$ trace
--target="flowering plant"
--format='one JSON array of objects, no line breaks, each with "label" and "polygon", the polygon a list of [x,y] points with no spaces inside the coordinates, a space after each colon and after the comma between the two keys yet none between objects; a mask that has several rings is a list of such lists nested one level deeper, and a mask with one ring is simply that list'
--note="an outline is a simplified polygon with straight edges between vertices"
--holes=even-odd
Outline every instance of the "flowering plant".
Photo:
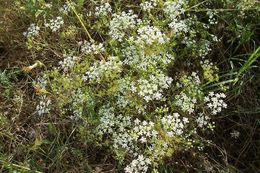
[{"label": "flowering plant", "polygon": [[[224,87],[217,86],[212,91],[205,87],[219,82],[218,69],[215,64],[208,56],[211,52],[212,48],[219,40],[216,36],[211,33],[211,28],[216,26],[217,21],[212,13],[205,13],[207,20],[202,20],[190,9],[196,9],[193,1],[179,0],[153,0],[140,2],[139,8],[131,8],[130,0],[125,6],[118,7],[116,3],[103,2],[95,4],[95,8],[85,16],[81,8],[69,1],[58,11],[57,17],[51,18],[44,16],[30,25],[24,35],[30,40],[33,48],[36,44],[38,49],[44,49],[42,41],[51,42],[54,38],[62,39],[64,43],[61,48],[59,64],[45,71],[34,84],[48,91],[39,95],[39,104],[36,108],[36,112],[39,116],[52,115],[55,111],[60,116],[68,118],[80,124],[81,120],[87,123],[85,127],[93,137],[92,142],[108,148],[117,160],[125,166],[125,172],[143,172],[156,171],[158,166],[164,159],[182,151],[191,150],[200,151],[209,141],[202,135],[214,129],[214,117],[227,107],[225,100]],[[70,39],[72,35],[79,35],[84,33],[88,38]],[[80,22],[76,23],[69,22],[73,16]],[[43,30],[50,35],[44,39],[39,39],[45,37]],[[75,27],[82,27],[83,29],[74,30]]]}]

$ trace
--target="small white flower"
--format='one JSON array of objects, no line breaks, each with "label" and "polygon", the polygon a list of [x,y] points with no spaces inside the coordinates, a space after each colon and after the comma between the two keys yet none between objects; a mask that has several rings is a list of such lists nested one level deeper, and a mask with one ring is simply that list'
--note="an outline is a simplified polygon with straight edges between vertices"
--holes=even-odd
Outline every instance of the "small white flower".
[{"label": "small white flower", "polygon": [[41,96],[39,104],[36,106],[36,113],[41,116],[45,114],[48,114],[50,112],[51,106],[50,108],[51,102],[51,100],[47,97],[44,95],[45,96]]},{"label": "small white flower", "polygon": [[136,125],[139,125],[141,121],[139,119],[135,119],[134,122]]},{"label": "small white flower", "polygon": [[161,32],[158,27],[152,26],[151,26],[147,25],[149,26],[144,26],[139,28],[137,31],[139,36],[138,36],[136,41],[135,42],[139,44],[145,44],[150,45],[155,44],[157,43],[162,44],[166,43],[169,39],[166,36],[166,35]]},{"label": "small white flower", "polygon": [[65,72],[67,72],[73,68],[76,63],[78,59],[78,57],[74,56],[66,56],[66,54],[64,60],[59,62],[60,68]]},{"label": "small white flower", "polygon": [[189,123],[189,122],[188,118],[184,117],[183,119],[180,119],[180,115],[177,113],[173,113],[173,115],[163,116],[165,117],[161,118],[161,122],[163,126],[163,128],[166,132],[168,136],[173,137],[175,135],[182,135],[184,131],[185,125]]},{"label": "small white flower", "polygon": [[105,49],[103,43],[97,43],[84,41],[83,43],[83,45],[81,41],[80,45],[81,43],[82,45],[81,48],[81,52],[87,55],[90,54],[95,54],[95,55],[105,51]]},{"label": "small white flower", "polygon": [[112,12],[112,9],[109,3],[105,3],[101,4],[101,5],[96,7],[95,10],[95,15],[98,16],[103,16],[107,15],[107,14]]},{"label": "small white flower", "polygon": [[39,28],[36,24],[32,23],[29,27],[26,32],[23,33],[24,36],[28,38],[32,38],[31,37],[39,35],[40,27]]},{"label": "small white flower", "polygon": [[227,108],[227,104],[225,103],[223,99],[227,97],[226,96],[224,93],[219,93],[209,92],[208,96],[205,97],[204,100],[206,102],[207,106],[211,111],[212,114],[215,115],[223,110],[221,109],[223,108]]},{"label": "small white flower", "polygon": [[134,14],[132,10],[127,11],[129,12],[123,12],[119,14],[114,14],[112,15],[113,17],[111,21],[110,22],[109,27],[110,29],[109,34],[114,40],[121,41],[125,37],[127,30],[135,28],[137,23],[137,17],[139,17],[135,14]]},{"label": "small white flower", "polygon": [[183,9],[183,6],[185,2],[186,1],[180,0],[176,0],[178,1],[166,1],[164,4],[164,9],[163,11],[170,16],[171,19],[175,19],[186,10]]},{"label": "small white flower", "polygon": [[59,16],[55,18],[50,20],[49,23],[45,23],[45,26],[48,27],[53,31],[51,32],[57,32],[61,27],[64,23],[63,19],[61,19],[63,18]]},{"label": "small white flower", "polygon": [[122,70],[122,63],[118,57],[108,57],[108,60],[106,61],[102,60],[98,62],[98,61],[93,64],[86,73],[83,79],[87,81],[88,80],[91,82],[101,82],[102,78],[107,77],[114,77],[111,75],[111,76],[107,74],[119,74]]},{"label": "small white flower", "polygon": [[196,121],[199,127],[201,128],[205,127],[209,125],[209,122],[210,118],[208,116],[201,113],[200,113],[196,119]]},{"label": "small white flower", "polygon": [[149,158],[146,158],[142,155],[138,155],[137,159],[135,159],[124,169],[125,171],[125,173],[145,173],[147,172],[149,167],[151,164],[151,162]]},{"label": "small white flower", "polygon": [[166,76],[162,73],[159,73],[155,75],[150,75],[148,80],[146,79],[140,79],[136,82],[138,82],[137,89],[138,92],[136,93],[140,96],[143,97],[146,102],[148,102],[152,100],[161,100],[163,97],[163,90],[161,89],[168,89],[170,86],[173,80],[171,77]]},{"label": "small white flower", "polygon": [[59,10],[60,12],[65,14],[69,12],[70,12],[71,9],[69,4],[67,3],[65,3]]},{"label": "small white flower", "polygon": [[150,12],[151,10],[155,8],[158,4],[158,0],[149,0],[142,2],[140,5],[143,10],[146,11]]},{"label": "small white flower", "polygon": [[239,138],[240,134],[240,132],[235,130],[232,130],[234,131],[230,133],[231,137],[236,139]]}]

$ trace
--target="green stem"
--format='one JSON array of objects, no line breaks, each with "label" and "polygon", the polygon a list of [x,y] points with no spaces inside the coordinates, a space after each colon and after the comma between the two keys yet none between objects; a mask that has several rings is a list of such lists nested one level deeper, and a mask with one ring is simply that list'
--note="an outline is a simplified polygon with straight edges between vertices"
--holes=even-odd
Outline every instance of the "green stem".
[{"label": "green stem", "polygon": [[71,1],[69,0],[68,2],[70,7],[73,11],[77,17],[82,26],[84,30],[88,36],[90,40],[90,41],[94,41],[94,40],[91,36],[86,27],[82,19],[78,13],[77,12],[75,8],[71,5]]}]

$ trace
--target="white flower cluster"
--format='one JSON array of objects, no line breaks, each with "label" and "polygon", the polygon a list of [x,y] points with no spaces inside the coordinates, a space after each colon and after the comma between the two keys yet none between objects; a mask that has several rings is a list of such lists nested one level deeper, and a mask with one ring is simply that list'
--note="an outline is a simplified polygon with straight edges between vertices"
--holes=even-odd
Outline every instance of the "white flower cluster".
[{"label": "white flower cluster", "polygon": [[101,43],[93,43],[85,41],[83,43],[81,42],[78,44],[82,45],[81,48],[81,52],[87,55],[90,54],[98,54],[105,51],[104,45]]},{"label": "white flower cluster", "polygon": [[112,134],[114,131],[114,129],[116,125],[116,118],[114,112],[114,108],[112,107],[104,107],[100,109],[98,114],[101,116],[100,121],[100,125],[96,128],[98,129],[98,133],[102,135],[105,134]]},{"label": "white flower cluster", "polygon": [[121,133],[125,131],[125,128],[130,126],[131,124],[131,118],[128,116],[122,116],[121,114],[117,116],[115,115],[115,111],[113,107],[105,106],[100,109],[98,114],[101,116],[100,120],[100,124],[97,128],[100,135],[107,134]]},{"label": "white flower cluster", "polygon": [[85,93],[83,93],[81,89],[78,89],[74,91],[73,90],[70,101],[72,105],[71,108],[72,113],[73,111],[73,115],[69,118],[73,119],[77,119],[76,120],[80,117],[82,117],[83,111],[84,106],[83,105],[86,101],[88,99],[88,95]]},{"label": "white flower cluster", "polygon": [[116,86],[118,86],[114,89],[116,89],[115,94],[113,95],[115,99],[115,103],[118,108],[127,108],[127,106],[131,106],[133,110],[137,111],[133,114],[139,114],[143,115],[146,113],[145,110],[147,107],[147,105],[143,104],[133,103],[133,92],[136,92],[136,89],[135,82],[131,81],[129,77],[125,77],[127,78],[122,78],[117,80],[116,82]]},{"label": "white flower cluster", "polygon": [[212,43],[207,40],[206,39],[203,43],[202,42],[198,51],[200,57],[204,59],[205,59],[205,58],[212,50],[212,48],[210,46],[211,44]]},{"label": "white flower cluster", "polygon": [[149,167],[151,164],[151,162],[149,158],[145,158],[143,155],[139,155],[138,158],[133,160],[125,169],[125,173],[145,173],[147,172]]},{"label": "white flower cluster", "polygon": [[189,122],[188,118],[184,117],[181,119],[179,114],[177,113],[173,113],[173,115],[164,116],[161,120],[161,122],[163,126],[163,128],[166,132],[169,137],[173,137],[175,135],[182,135],[184,131],[185,125],[189,123]]},{"label": "white flower cluster", "polygon": [[69,4],[67,3],[65,3],[59,10],[60,12],[65,14],[69,12],[70,12],[71,9]]},{"label": "white flower cluster", "polygon": [[[99,111],[99,116],[101,116],[100,120],[100,124],[97,129],[99,135],[104,135],[111,138],[112,142],[113,148],[118,151],[124,150],[131,154],[135,157],[137,157],[140,150],[138,143],[142,145],[143,144],[149,144],[152,139],[156,139],[158,137],[158,133],[155,129],[155,124],[151,121],[141,121],[138,119],[133,120],[132,122],[130,116],[123,116],[122,114],[116,115],[115,109],[109,106],[103,106]],[[142,171],[140,166],[144,166],[143,163],[138,163],[135,168],[129,165],[127,169],[129,171],[134,168],[136,171]],[[139,161],[142,161],[141,157]],[[144,169],[148,169],[148,166]],[[135,162],[133,159],[133,163]]]},{"label": "white flower cluster", "polygon": [[36,79],[37,80],[33,82],[34,85],[40,87],[42,89],[46,89],[48,81],[48,75],[47,77],[46,73],[43,73],[41,76]]},{"label": "white flower cluster", "polygon": [[109,27],[110,29],[109,34],[113,39],[118,41],[122,41],[122,40],[125,36],[128,29],[132,29],[136,27],[136,25],[138,22],[138,16],[135,14],[134,14],[132,10],[127,11],[129,12],[123,12],[120,14],[112,14],[113,18],[110,22],[110,26]]},{"label": "white flower cluster", "polygon": [[50,109],[51,101],[51,100],[44,95],[45,96],[42,96],[40,97],[40,101],[38,105],[36,107],[36,113],[40,116],[45,115],[43,114],[47,114],[49,113],[51,108]]},{"label": "white flower cluster", "polygon": [[168,15],[169,15],[171,19],[175,19],[176,18],[185,11],[183,7],[184,3],[185,3],[184,0],[178,0],[174,1],[166,1],[164,4],[164,12]]},{"label": "white flower cluster", "polygon": [[203,128],[209,126],[210,117],[206,115],[202,114],[204,113],[199,113],[198,118],[197,116],[196,121],[198,125],[198,127]]},{"label": "white flower cluster", "polygon": [[188,33],[189,29],[188,25],[187,25],[185,20],[182,20],[172,19],[171,23],[169,23],[169,27],[173,29],[174,33],[178,35],[178,34],[183,33]]},{"label": "white flower cluster", "polygon": [[28,38],[30,38],[39,34],[40,29],[41,28],[36,25],[37,24],[32,23],[28,28],[26,32],[23,33],[24,36]]},{"label": "white flower cluster", "polygon": [[131,93],[130,89],[131,85],[131,83],[129,79],[130,78],[120,78],[122,79],[118,79],[116,83],[117,83],[117,90],[114,95],[116,103],[117,106],[121,108],[126,108],[129,104],[131,101],[129,99],[129,94]]},{"label": "white flower cluster", "polygon": [[236,138],[235,139],[239,138],[240,134],[240,132],[236,130],[233,130],[230,134],[232,138]]},{"label": "white flower cluster", "polygon": [[138,31],[138,36],[135,42],[139,44],[143,44],[152,45],[157,43],[162,44],[166,43],[169,39],[170,38],[167,38],[165,34],[160,31],[160,29],[154,26],[151,26],[147,25],[149,26],[145,26],[138,28],[137,33]]},{"label": "white flower cluster", "polygon": [[[187,36],[184,36],[182,42],[181,40],[182,43],[187,45],[187,47],[192,48],[190,47],[195,47],[193,46],[197,44],[197,43],[195,39]],[[197,50],[200,52],[201,52],[201,49]]]},{"label": "white flower cluster", "polygon": [[118,107],[125,108],[129,103],[128,99],[124,96],[126,95],[119,94],[115,95],[117,100],[117,102],[116,103]]},{"label": "white flower cluster", "polygon": [[132,136],[125,132],[121,132],[123,133],[114,133],[113,140],[113,147],[116,149],[120,149],[120,148],[124,149],[129,152],[133,154],[136,149],[136,148],[134,144],[134,140]]},{"label": "white flower cluster", "polygon": [[212,69],[213,66],[214,68],[214,64],[207,59],[200,61],[200,64],[203,69]]},{"label": "white flower cluster", "polygon": [[142,2],[140,5],[142,9],[142,10],[150,12],[151,10],[155,8],[158,4],[158,0],[149,0]]},{"label": "white flower cluster", "polygon": [[75,56],[65,56],[64,60],[59,62],[60,68],[61,69],[65,72],[67,72],[73,68],[79,58]]},{"label": "white flower cluster", "polygon": [[137,110],[137,113],[141,115],[145,115],[146,114],[147,106],[148,105],[144,105],[140,104],[139,105],[135,105],[135,110]]},{"label": "white flower cluster", "polygon": [[135,93],[137,92],[138,95],[144,98],[145,101],[148,102],[152,100],[161,100],[163,97],[163,89],[168,89],[170,86],[173,80],[171,77],[166,76],[162,73],[159,73],[155,75],[151,74],[149,77],[149,79],[139,79],[137,82],[137,87],[133,85],[132,84],[131,91]]},{"label": "white flower cluster", "polygon": [[225,103],[223,99],[227,97],[226,96],[224,93],[219,93],[209,92],[208,96],[205,97],[204,100],[206,102],[207,106],[211,111],[212,114],[215,115],[220,112],[221,112],[223,108],[227,108],[227,104]]},{"label": "white flower cluster", "polygon": [[201,83],[200,79],[197,72],[192,72],[191,75],[187,76],[188,75],[184,75],[180,78],[180,82],[176,82],[178,83],[176,84],[178,88],[189,87],[196,87],[200,85]]},{"label": "white flower cluster", "polygon": [[61,19],[63,18],[59,16],[54,19],[52,19],[48,22],[50,23],[45,23],[45,26],[50,28],[52,31],[53,32],[57,32],[61,27],[64,23],[63,19]]},{"label": "white flower cluster", "polygon": [[179,107],[182,111],[187,112],[190,114],[195,112],[195,106],[197,103],[197,97],[202,94],[202,90],[201,92],[200,87],[201,82],[199,77],[197,73],[196,72],[192,72],[192,73],[190,76],[184,75],[180,78],[180,82],[177,82],[176,85],[178,88],[182,90],[180,93],[175,96],[175,105]]},{"label": "white flower cluster", "polygon": [[181,92],[181,93],[175,96],[175,105],[179,107],[182,111],[186,112],[190,113],[188,114],[194,113],[195,109],[195,106],[197,102],[197,99],[194,97],[188,96],[183,92]]},{"label": "white flower cluster", "polygon": [[100,4],[102,5],[96,7],[95,10],[95,15],[98,16],[103,16],[107,15],[107,14],[112,12],[112,9],[109,3],[105,2],[107,3]]},{"label": "white flower cluster", "polygon": [[169,24],[169,27],[172,28],[175,33],[176,34],[178,35],[183,32],[186,33],[189,31],[189,28],[187,24],[186,25],[186,20],[181,20],[179,16],[184,13],[185,9],[183,7],[185,2],[183,1],[185,0],[178,0],[176,1],[166,1],[164,4],[164,12],[170,17],[171,21]]},{"label": "white flower cluster", "polygon": [[219,78],[218,73],[219,69],[211,62],[207,59],[202,59],[204,60],[200,61],[200,64],[203,70],[203,75],[205,80],[206,79],[210,81],[218,81]]},{"label": "white flower cluster", "polygon": [[114,76],[112,75],[115,75],[121,72],[122,70],[122,62],[118,59],[120,58],[116,57],[112,56],[114,57],[109,57],[107,61],[102,60],[98,62],[94,62],[94,63],[89,69],[86,73],[86,74],[83,79],[85,80],[89,80],[91,82],[97,82],[97,83],[101,82],[102,78],[109,78]]},{"label": "white flower cluster", "polygon": [[169,147],[168,143],[164,142],[166,143],[162,143],[155,145],[157,144],[150,144],[152,145],[148,146],[148,150],[150,154],[151,153],[153,158],[158,159],[156,158],[164,157],[166,155],[167,151],[169,148]]},{"label": "white flower cluster", "polygon": [[217,24],[217,20],[216,19],[214,16],[216,15],[216,12],[212,11],[207,11],[207,15],[209,16],[209,23],[212,25]]},{"label": "white flower cluster", "polygon": [[130,66],[135,69],[143,71],[147,71],[149,68],[150,67],[152,68],[157,67],[160,65],[167,65],[174,61],[175,59],[176,58],[172,55],[168,53],[155,55],[156,54],[150,55],[145,55],[144,51],[143,49],[139,49],[134,45],[130,45],[124,49],[122,53],[123,53],[124,58],[123,63]]},{"label": "white flower cluster", "polygon": [[134,134],[133,132],[134,138],[136,141],[140,141],[142,143],[147,143],[149,138],[157,137],[158,133],[155,129],[154,131],[154,123],[150,121],[151,122],[147,121],[142,121],[142,123],[139,119],[135,119],[134,121],[135,127],[133,128]]},{"label": "white flower cluster", "polygon": [[100,124],[97,128],[98,132],[101,135],[108,134],[113,137],[112,138],[113,143],[113,147],[118,150],[120,149],[124,149],[130,153],[136,155],[137,155],[138,147],[136,142],[144,143],[148,143],[151,138],[157,137],[158,133],[154,128],[154,123],[150,121],[141,121],[138,119],[133,120],[135,121],[131,121],[131,118],[128,116],[124,116],[120,114],[120,115],[116,116],[114,108],[108,107],[109,106],[105,106],[99,110],[99,115],[101,116],[100,120]]}]

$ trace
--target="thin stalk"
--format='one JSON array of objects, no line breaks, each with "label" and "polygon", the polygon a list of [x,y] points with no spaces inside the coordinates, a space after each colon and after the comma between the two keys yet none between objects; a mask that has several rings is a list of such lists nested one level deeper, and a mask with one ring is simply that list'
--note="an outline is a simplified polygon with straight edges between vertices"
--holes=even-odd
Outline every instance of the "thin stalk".
[{"label": "thin stalk", "polygon": [[70,7],[73,11],[77,17],[84,30],[88,36],[91,42],[95,41],[94,40],[91,36],[86,27],[82,19],[78,13],[77,12],[75,8],[71,5],[71,1],[69,0],[68,2]]}]

